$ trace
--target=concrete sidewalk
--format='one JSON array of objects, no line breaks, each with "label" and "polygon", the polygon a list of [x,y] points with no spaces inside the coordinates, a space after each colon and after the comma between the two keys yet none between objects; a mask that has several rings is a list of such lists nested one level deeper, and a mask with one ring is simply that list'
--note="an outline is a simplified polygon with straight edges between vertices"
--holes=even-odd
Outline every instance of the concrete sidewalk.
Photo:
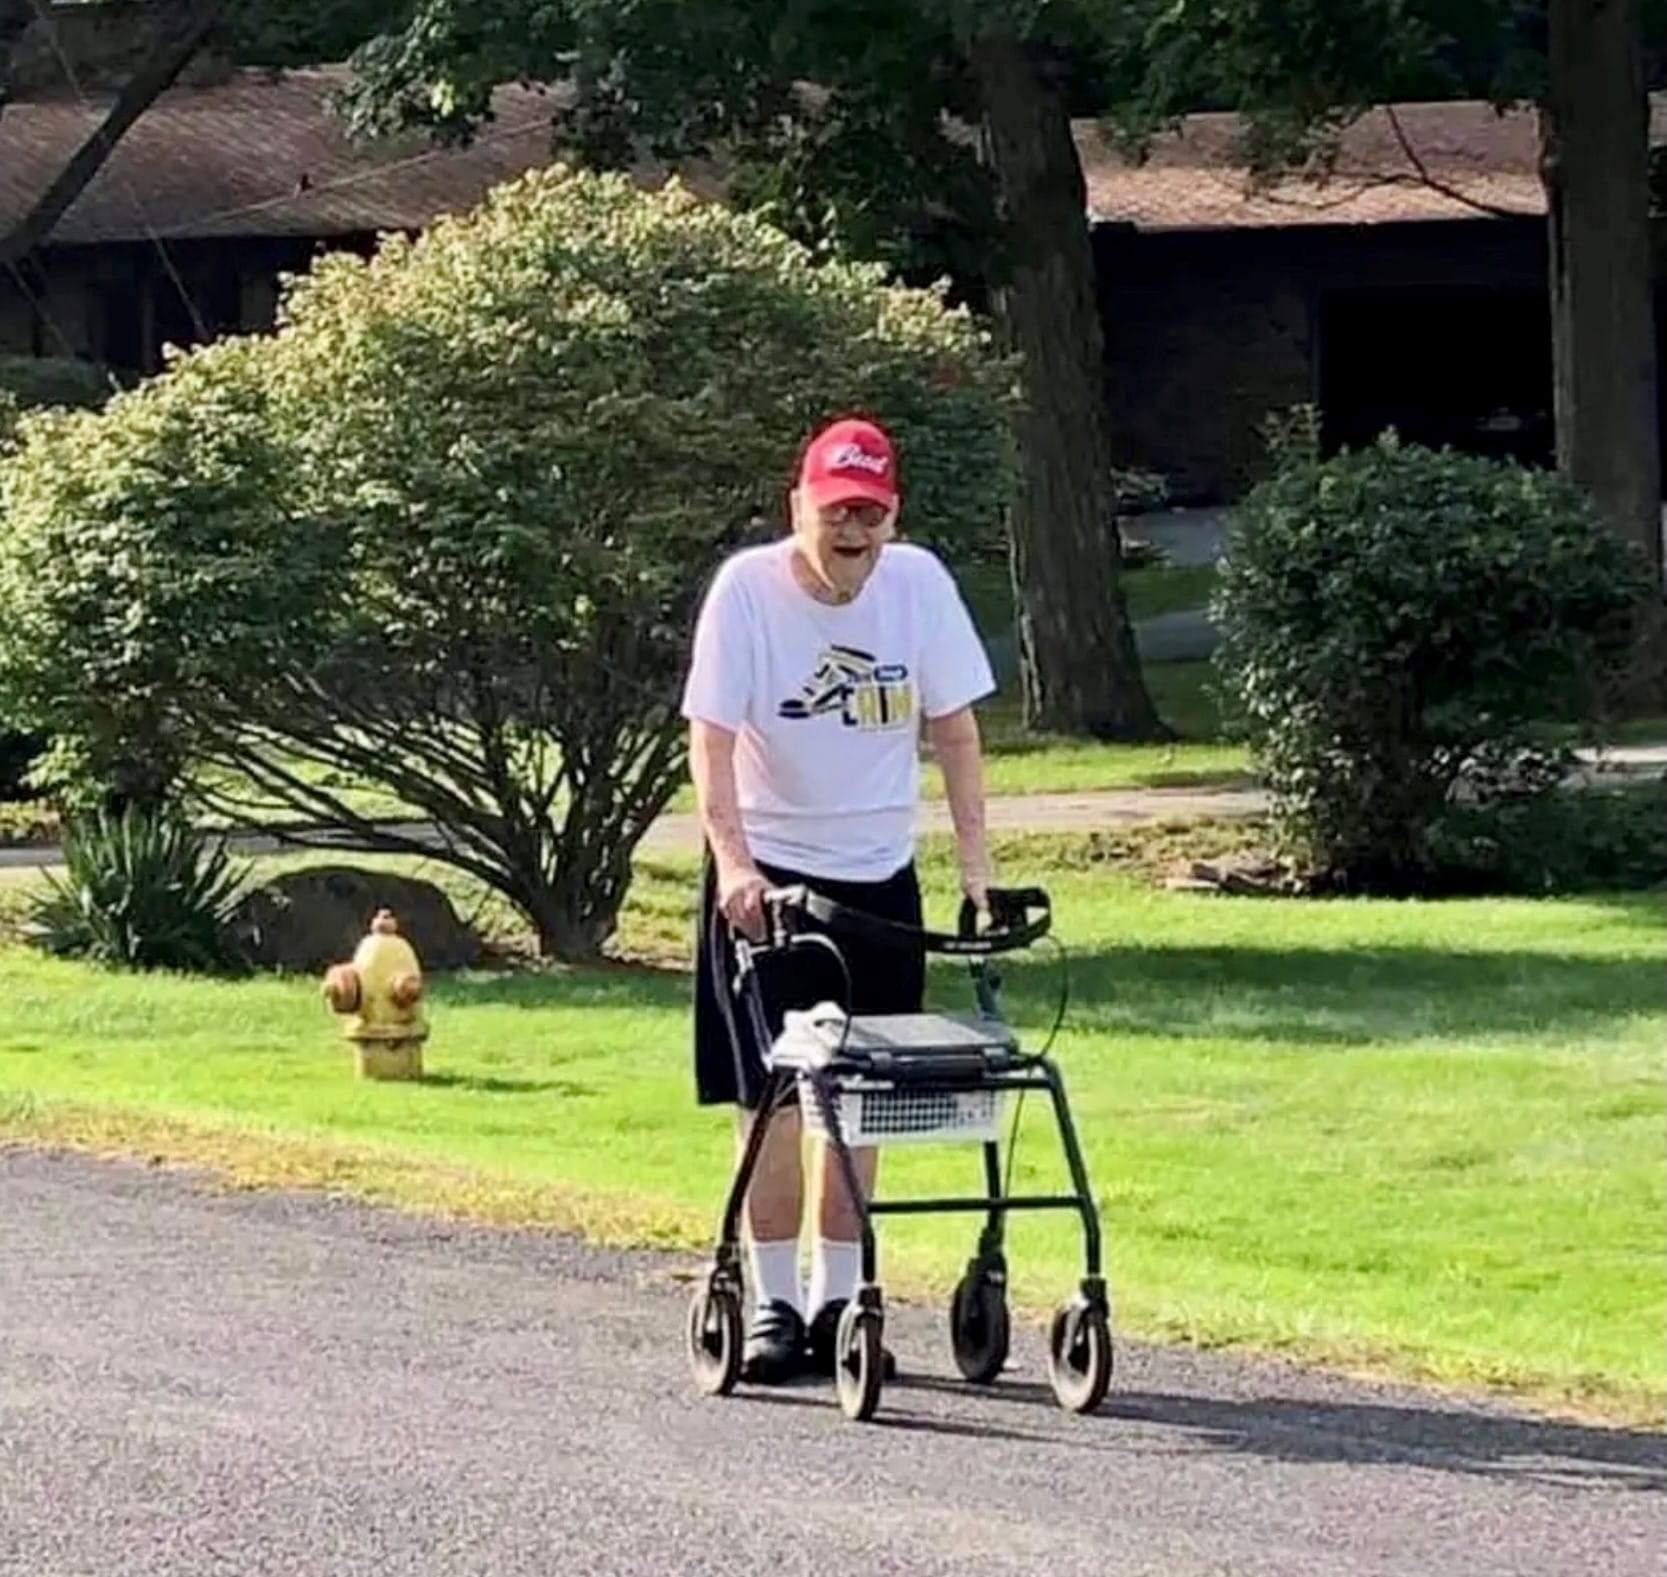
[{"label": "concrete sidewalk", "polygon": [[[996,796],[987,801],[987,823],[991,832],[1087,832],[1169,820],[1226,819],[1254,816],[1267,810],[1267,796],[1256,787],[1151,788]],[[1587,755],[1574,781],[1585,786],[1667,774],[1667,746],[1622,747],[1598,757]],[[299,847],[333,848],[352,853],[356,845],[349,836],[323,830],[302,840],[265,833],[240,834],[227,840],[232,852],[244,857],[294,851]],[[639,846],[645,854],[697,852],[701,839],[696,819],[691,813],[667,813],[656,822]],[[0,848],[0,879],[62,864],[62,854],[55,845]],[[923,800],[917,825],[923,833],[946,833],[952,830],[947,803]],[[425,823],[389,824],[424,845],[436,845],[439,835]]]},{"label": "concrete sidewalk", "polygon": [[[992,832],[1082,831],[1173,819],[1224,818],[1254,815],[1266,808],[1265,796],[1253,788],[1143,789],[994,797],[987,802],[987,825]],[[238,834],[227,840],[230,852],[243,857],[295,851],[298,847],[333,848],[352,853],[357,844],[350,835],[323,829],[300,840],[271,833]],[[701,838],[696,816],[678,811],[661,816],[638,845],[645,854],[699,852]],[[62,865],[62,852],[56,845],[0,847],[0,881],[9,873],[22,873]],[[922,801],[918,825],[923,834],[952,831],[946,802]],[[387,827],[426,845],[438,844],[438,835],[429,824],[391,822]]]}]

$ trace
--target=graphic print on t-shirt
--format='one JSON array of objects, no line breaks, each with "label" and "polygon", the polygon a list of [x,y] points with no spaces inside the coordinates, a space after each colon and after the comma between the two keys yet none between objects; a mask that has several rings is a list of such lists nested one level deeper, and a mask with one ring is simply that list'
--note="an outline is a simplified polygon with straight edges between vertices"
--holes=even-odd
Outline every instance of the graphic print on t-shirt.
[{"label": "graphic print on t-shirt", "polygon": [[873,654],[849,646],[833,645],[823,651],[814,672],[795,697],[780,702],[779,714],[783,719],[804,720],[838,712],[844,725],[869,733],[906,727],[913,719],[914,699],[906,664],[881,664]]}]

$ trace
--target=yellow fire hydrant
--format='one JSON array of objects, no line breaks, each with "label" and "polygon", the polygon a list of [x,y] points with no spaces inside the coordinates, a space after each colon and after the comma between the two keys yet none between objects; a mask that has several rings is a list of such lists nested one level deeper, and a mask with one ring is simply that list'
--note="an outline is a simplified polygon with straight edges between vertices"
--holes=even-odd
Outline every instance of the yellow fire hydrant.
[{"label": "yellow fire hydrant", "polygon": [[425,991],[420,963],[410,943],[399,934],[397,922],[391,911],[379,909],[350,963],[333,965],[326,973],[322,991],[332,1011],[348,1017],[343,1034],[355,1047],[358,1076],[376,1080],[417,1080],[422,1078],[422,1049],[429,1030],[418,1009]]}]

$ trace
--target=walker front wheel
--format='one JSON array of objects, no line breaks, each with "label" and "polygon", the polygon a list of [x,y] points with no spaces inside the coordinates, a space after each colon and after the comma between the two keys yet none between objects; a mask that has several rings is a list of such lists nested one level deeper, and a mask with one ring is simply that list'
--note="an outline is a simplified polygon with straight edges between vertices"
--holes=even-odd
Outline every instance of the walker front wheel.
[{"label": "walker front wheel", "polygon": [[1079,1299],[1057,1310],[1049,1331],[1048,1364],[1050,1383],[1060,1406],[1070,1413],[1085,1414],[1095,1411],[1104,1399],[1112,1376],[1113,1354],[1109,1323],[1104,1309]]},{"label": "walker front wheel", "polygon": [[686,1329],[688,1358],[696,1387],[704,1396],[727,1396],[737,1383],[742,1366],[743,1324],[740,1297],[731,1287],[709,1284],[697,1290],[691,1301]]},{"label": "walker front wheel", "polygon": [[853,1300],[843,1311],[837,1328],[835,1354],[835,1377],[837,1394],[842,1411],[853,1421],[862,1422],[871,1419],[878,1404],[883,1378],[883,1318],[877,1310],[863,1308]]}]

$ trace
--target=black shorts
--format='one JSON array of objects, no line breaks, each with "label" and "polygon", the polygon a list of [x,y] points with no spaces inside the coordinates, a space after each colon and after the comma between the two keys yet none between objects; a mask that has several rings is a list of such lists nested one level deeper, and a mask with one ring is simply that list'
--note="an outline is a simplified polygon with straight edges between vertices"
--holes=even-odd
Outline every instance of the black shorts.
[{"label": "black shorts", "polygon": [[[733,1104],[751,1109],[758,1104],[766,1073],[762,1049],[755,1044],[745,999],[734,994],[735,963],[728,924],[715,911],[715,867],[707,857],[697,911],[694,1056],[698,1105]],[[851,1012],[870,1015],[920,1012],[924,999],[925,955],[922,948],[891,945],[841,933],[833,936],[851,976]],[[819,947],[761,957],[755,962],[771,1039],[780,1032],[785,1011],[805,1009],[824,999],[845,1005],[847,986],[835,960]],[[900,925],[922,927],[922,903],[917,870],[912,862],[880,882],[841,882],[761,865],[762,874],[774,885],[804,885],[840,904]],[[811,918],[799,917],[801,930],[826,930]]]}]

